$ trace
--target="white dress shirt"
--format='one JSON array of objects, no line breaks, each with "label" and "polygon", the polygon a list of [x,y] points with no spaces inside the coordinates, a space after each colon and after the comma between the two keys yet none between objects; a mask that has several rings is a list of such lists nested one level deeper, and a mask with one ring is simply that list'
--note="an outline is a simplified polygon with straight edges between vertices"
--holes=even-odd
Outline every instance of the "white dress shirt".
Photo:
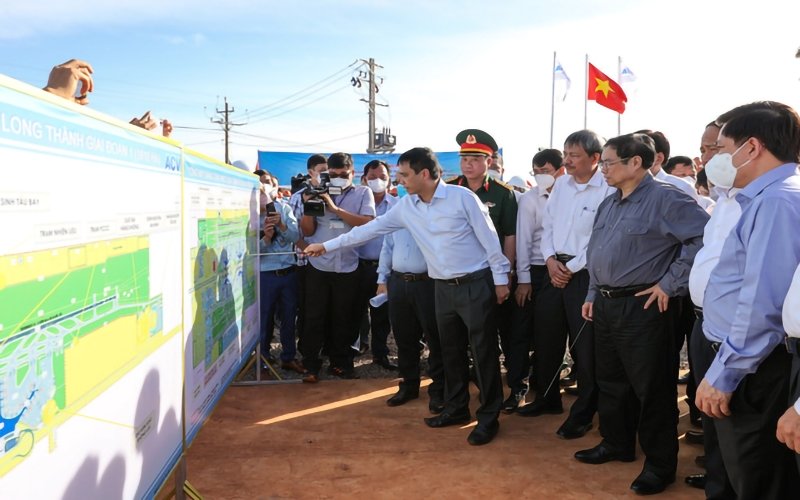
[{"label": "white dress shirt", "polygon": [[549,197],[547,190],[536,186],[521,195],[518,201],[518,210],[516,230],[516,238],[517,274],[519,283],[531,283],[530,270],[531,265],[544,265],[545,261],[541,249],[541,237],[543,229],[543,219],[546,203]]},{"label": "white dress shirt", "polygon": [[690,295],[693,303],[698,307],[702,307],[706,288],[712,271],[718,262],[726,239],[738,221],[742,210],[735,196],[741,190],[737,188],[725,189],[715,187],[714,189],[719,196],[709,219],[705,227],[703,239],[703,247],[696,255],[690,272],[689,283]]},{"label": "white dress shirt", "polygon": [[670,184],[676,187],[693,198],[694,201],[703,206],[700,201],[699,196],[693,184],[679,177],[668,174],[662,167],[658,173],[653,176],[658,180]]},{"label": "white dress shirt", "polygon": [[586,252],[598,206],[608,196],[617,190],[608,186],[599,168],[595,173],[586,184],[578,184],[571,175],[563,175],[556,180],[545,208],[541,241],[541,251],[545,260],[558,253],[575,256],[565,266],[574,273],[584,269],[586,265]]},{"label": "white dress shirt", "polygon": [[426,260],[430,277],[437,279],[452,279],[490,267],[492,272],[495,285],[508,285],[508,274],[511,268],[509,262],[503,254],[498,237],[486,207],[472,191],[464,187],[447,184],[440,179],[430,202],[426,203],[416,195],[404,196],[397,205],[383,215],[338,237],[323,243],[327,253],[345,247],[356,246],[376,236],[390,233],[405,228],[412,234]]},{"label": "white dress shirt", "polygon": [[[783,306],[782,315],[784,329],[788,336],[796,338],[800,338],[800,266],[798,266],[795,272]],[[794,408],[800,415],[800,398],[794,402]]]}]

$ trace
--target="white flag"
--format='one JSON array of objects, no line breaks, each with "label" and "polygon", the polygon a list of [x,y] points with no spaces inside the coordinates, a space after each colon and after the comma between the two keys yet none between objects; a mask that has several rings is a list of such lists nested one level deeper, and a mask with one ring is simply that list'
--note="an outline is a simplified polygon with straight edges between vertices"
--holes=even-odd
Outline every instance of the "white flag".
[{"label": "white flag", "polygon": [[559,61],[556,61],[556,64],[554,68],[554,80],[562,80],[566,82],[566,87],[562,99],[564,101],[570,88],[571,84],[571,80],[566,73],[563,68],[563,67]]},{"label": "white flag", "polygon": [[620,73],[620,83],[625,83],[632,82],[636,81],[637,77],[628,66],[624,66]]}]

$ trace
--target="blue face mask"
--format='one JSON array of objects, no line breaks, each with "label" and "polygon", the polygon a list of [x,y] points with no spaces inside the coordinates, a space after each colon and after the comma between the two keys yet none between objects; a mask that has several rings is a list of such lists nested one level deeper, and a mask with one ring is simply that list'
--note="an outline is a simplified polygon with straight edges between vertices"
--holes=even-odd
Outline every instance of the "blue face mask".
[{"label": "blue face mask", "polygon": [[404,185],[400,184],[399,183],[396,187],[397,191],[397,198],[401,198],[407,195],[408,193]]}]

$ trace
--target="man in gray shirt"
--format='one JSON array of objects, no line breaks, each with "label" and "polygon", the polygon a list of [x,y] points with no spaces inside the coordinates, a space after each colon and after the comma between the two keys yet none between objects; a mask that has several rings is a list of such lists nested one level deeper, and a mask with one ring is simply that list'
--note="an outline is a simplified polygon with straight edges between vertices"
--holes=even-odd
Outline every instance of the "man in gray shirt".
[{"label": "man in gray shirt", "polygon": [[630,462],[635,459],[637,424],[640,444],[646,458],[643,470],[630,486],[638,494],[653,494],[663,491],[675,478],[678,451],[676,389],[671,355],[675,348],[670,316],[667,312],[670,298],[688,294],[688,274],[695,255],[701,247],[704,227],[709,217],[687,194],[657,181],[647,172],[655,157],[654,141],[646,135],[637,133],[620,136],[608,141],[604,147],[600,164],[607,183],[618,190],[603,201],[598,209],[587,251],[587,267],[589,271],[589,290],[582,311],[584,319],[594,322],[596,378],[599,389],[598,409],[602,442],[596,447],[576,452],[575,458],[581,462],[599,464],[614,460]]}]

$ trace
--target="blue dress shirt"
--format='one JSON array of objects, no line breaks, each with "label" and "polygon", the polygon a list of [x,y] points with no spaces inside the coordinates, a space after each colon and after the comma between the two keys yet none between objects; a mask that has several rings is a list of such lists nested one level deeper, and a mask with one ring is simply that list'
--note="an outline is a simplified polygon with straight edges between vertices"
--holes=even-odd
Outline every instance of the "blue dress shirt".
[{"label": "blue dress shirt", "polygon": [[388,277],[392,271],[403,273],[423,274],[427,272],[427,264],[423,255],[410,232],[405,229],[401,229],[395,232],[385,235],[379,261],[377,283],[382,284],[388,282]]},{"label": "blue dress shirt", "polygon": [[[376,237],[361,246],[357,250],[360,259],[375,261],[379,260],[384,237]],[[383,199],[375,208],[377,217],[383,215],[397,203],[398,199],[386,192]]]},{"label": "blue dress shirt", "polygon": [[[275,200],[275,205],[281,215],[281,219],[287,228],[286,231],[281,231],[276,225],[275,230],[275,235],[270,245],[264,242],[263,238],[259,240],[260,266],[260,271],[270,271],[282,269],[289,267],[295,264],[296,259],[294,254],[275,255],[262,255],[264,254],[275,253],[294,252],[294,244],[299,238],[299,229],[297,220],[294,215],[291,207],[286,203],[281,200]],[[265,214],[261,214],[261,223],[260,227],[263,229]]]},{"label": "blue dress shirt", "polygon": [[759,365],[783,339],[785,334],[782,322],[782,307],[792,279],[792,271],[800,262],[800,235],[797,231],[800,226],[800,178],[796,164],[786,164],[767,172],[749,183],[736,197],[742,209],[741,218],[725,241],[718,264],[711,273],[703,301],[704,313],[703,331],[708,340],[721,343],[720,348],[705,377],[712,386],[724,392],[733,392],[745,376],[756,371]]},{"label": "blue dress shirt", "polygon": [[390,233],[405,228],[413,235],[428,264],[429,275],[435,279],[452,279],[490,267],[492,271],[495,285],[507,285],[510,264],[502,252],[498,237],[486,208],[472,191],[464,187],[446,184],[440,178],[430,203],[423,202],[418,195],[411,195],[401,198],[397,206],[382,216],[345,234],[324,243],[325,250],[329,252],[358,245],[376,236]]}]

